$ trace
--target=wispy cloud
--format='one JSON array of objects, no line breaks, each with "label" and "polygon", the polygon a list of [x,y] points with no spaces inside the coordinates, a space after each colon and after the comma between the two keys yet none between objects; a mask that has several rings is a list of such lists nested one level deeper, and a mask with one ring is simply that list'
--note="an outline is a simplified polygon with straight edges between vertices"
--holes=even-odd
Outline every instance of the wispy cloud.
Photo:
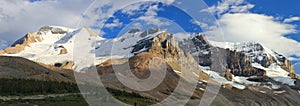
[{"label": "wispy cloud", "polygon": [[206,9],[202,10],[203,11],[212,12],[219,16],[220,16],[226,13],[242,13],[249,12],[249,9],[251,9],[255,6],[252,4],[248,3],[244,0],[222,0],[222,1],[217,3],[217,4],[210,7]]},{"label": "wispy cloud", "polygon": [[149,26],[153,25],[156,26],[160,27],[165,26],[167,26],[171,24],[170,22],[166,21],[163,20],[163,19],[155,17],[156,16],[144,16],[134,19],[136,21],[141,21],[145,23]]},{"label": "wispy cloud", "polygon": [[300,17],[289,17],[291,18],[284,19],[284,21],[282,22],[288,23],[296,21],[300,21]]},{"label": "wispy cloud", "polygon": [[121,27],[123,25],[122,21],[121,23],[119,19],[114,19],[112,23],[105,24],[105,27],[108,28],[112,29],[116,27]]}]

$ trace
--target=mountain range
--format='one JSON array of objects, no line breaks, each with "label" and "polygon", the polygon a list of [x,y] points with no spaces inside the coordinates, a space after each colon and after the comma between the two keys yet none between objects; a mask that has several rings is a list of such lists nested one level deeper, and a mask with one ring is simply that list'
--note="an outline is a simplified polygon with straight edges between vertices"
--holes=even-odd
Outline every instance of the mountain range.
[{"label": "mountain range", "polygon": [[[85,28],[74,29],[58,26],[44,26],[37,31],[28,33],[23,37],[17,40],[10,46],[0,51],[0,78],[7,78],[30,79],[70,82],[76,83],[73,73],[81,73],[85,70],[75,70],[78,64],[85,66],[89,66],[93,63],[103,84],[107,87],[116,89],[130,93],[134,93],[160,101],[165,99],[174,92],[179,83],[183,82],[185,86],[193,86],[196,80],[196,85],[192,93],[190,87],[185,87],[176,92],[176,98],[182,98],[191,93],[191,98],[186,105],[198,105],[200,100],[205,98],[205,91],[211,89],[207,86],[211,85],[221,88],[213,101],[211,105],[246,106],[271,106],[292,105],[297,106],[300,102],[300,80],[299,76],[294,73],[294,65],[283,55],[267,48],[262,44],[255,42],[245,42],[237,43],[212,41],[206,38],[204,34],[200,33],[186,34],[186,38],[178,38],[179,35],[173,34],[157,29],[151,29],[144,31],[137,29],[133,29],[119,37],[111,39],[102,38],[89,29]],[[153,79],[159,79],[162,72],[166,73],[161,83],[156,88],[146,91],[142,91],[136,90],[124,85],[117,77],[130,75],[126,71],[128,68],[137,78],[146,79],[153,75]],[[78,50],[82,50],[80,44],[85,44],[84,41],[94,41],[96,42],[92,45],[94,51],[89,53],[95,55],[95,59],[90,63],[76,63],[73,56]],[[74,38],[84,35],[86,39],[81,42]],[[136,83],[146,87],[155,84]]]}]

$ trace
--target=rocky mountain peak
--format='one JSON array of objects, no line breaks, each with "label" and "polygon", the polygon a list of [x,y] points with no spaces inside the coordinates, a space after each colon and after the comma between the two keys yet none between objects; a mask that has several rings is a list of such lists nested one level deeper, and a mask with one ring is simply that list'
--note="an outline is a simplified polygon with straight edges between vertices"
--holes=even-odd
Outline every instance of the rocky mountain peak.
[{"label": "rocky mountain peak", "polygon": [[294,74],[294,71],[292,63],[284,56],[272,50],[271,50],[259,43],[253,42],[247,42],[243,43],[239,43],[233,44],[232,48],[229,49],[234,50],[241,52],[247,55],[251,61],[253,63],[257,63],[266,68],[267,68],[275,64],[280,66],[283,69],[290,73],[291,75]]},{"label": "rocky mountain peak", "polygon": [[45,34],[49,32],[51,32],[53,34],[64,34],[68,32],[65,28],[52,26],[44,26],[42,27],[41,27],[37,33],[41,35],[41,34]]},{"label": "rocky mountain peak", "polygon": [[[201,71],[198,67],[197,63],[194,59],[191,54],[186,53],[179,47],[179,43],[176,39],[174,35],[166,32],[163,32],[151,38],[146,37],[146,38],[139,40],[136,45],[133,46],[132,53],[139,54],[143,52],[147,52],[155,55],[166,60],[169,65],[175,70],[183,72],[186,71],[191,70],[189,71],[193,70],[196,75],[193,74],[192,73],[190,77],[199,78],[203,80],[208,78],[206,74]],[[184,69],[188,67],[191,69],[189,69]],[[186,66],[187,67],[182,67],[182,66]]]},{"label": "rocky mountain peak", "polygon": [[160,29],[159,28],[155,29],[156,28],[152,28],[150,29],[145,31],[141,34],[140,35],[142,38],[147,36],[148,35],[154,34],[155,33],[160,32]]},{"label": "rocky mountain peak", "polygon": [[20,52],[24,50],[26,46],[30,46],[30,44],[37,42],[41,42],[43,39],[39,34],[35,33],[29,33],[27,34],[22,38],[18,40],[9,47],[3,50],[2,53],[5,54],[3,53],[11,54],[15,54]]}]

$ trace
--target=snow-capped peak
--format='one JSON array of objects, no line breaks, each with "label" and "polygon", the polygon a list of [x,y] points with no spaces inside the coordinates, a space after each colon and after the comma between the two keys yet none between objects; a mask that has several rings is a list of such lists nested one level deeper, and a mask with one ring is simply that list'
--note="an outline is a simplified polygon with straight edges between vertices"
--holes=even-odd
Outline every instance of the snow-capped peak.
[{"label": "snow-capped peak", "polygon": [[[21,39],[17,41],[15,45],[17,44],[25,47],[19,53],[9,54],[7,53],[2,55],[13,56],[17,56],[26,58],[34,61],[39,62],[46,64],[50,64],[61,63],[67,61],[72,61],[73,56],[73,52],[74,36],[75,36],[79,33],[80,33],[84,32],[87,36],[92,37],[96,37],[96,39],[103,39],[90,32],[89,29],[84,28],[76,29],[69,28],[57,26],[45,26],[41,28],[40,27],[39,31],[33,33],[33,34],[40,39],[35,42],[24,44],[23,45],[25,39],[30,39],[27,35]],[[9,47],[12,49],[17,49],[19,48],[13,47]]]}]

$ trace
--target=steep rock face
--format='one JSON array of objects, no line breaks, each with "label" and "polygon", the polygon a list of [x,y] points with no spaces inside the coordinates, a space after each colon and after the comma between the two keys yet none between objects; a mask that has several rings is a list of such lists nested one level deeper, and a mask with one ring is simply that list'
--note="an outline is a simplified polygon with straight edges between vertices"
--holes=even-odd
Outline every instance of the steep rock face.
[{"label": "steep rock face", "polygon": [[210,58],[212,54],[211,52],[212,47],[209,43],[207,39],[202,35],[198,36],[196,36],[190,39],[183,39],[183,41],[180,41],[179,45],[183,50],[192,54],[199,63],[199,65],[204,66],[211,66],[212,64],[212,60]]},{"label": "steep rock face", "polygon": [[[186,51],[192,54],[195,59],[198,60],[198,64],[202,66],[208,66],[213,70],[217,72],[222,76],[226,76],[224,75],[230,76],[229,73],[226,73],[226,69],[228,72],[228,69],[231,70],[230,73],[236,76],[251,76],[256,75],[261,76],[265,74],[264,70],[262,70],[252,67],[251,62],[251,61],[247,55],[241,52],[235,51],[230,50],[212,46],[209,42],[205,37],[204,35],[198,34],[194,34],[192,38],[186,39],[180,42],[180,47],[184,49]],[[226,78],[229,79],[231,78]]]},{"label": "steep rock face", "polygon": [[263,44],[255,43],[240,43],[238,44],[234,44],[232,49],[243,53],[247,55],[251,60],[252,63],[257,63],[261,65],[262,66],[267,68],[273,64],[278,64],[282,68],[291,74],[295,73],[294,72],[294,69],[292,64],[287,58],[282,55],[277,53],[274,51],[270,50],[262,45]]},{"label": "steep rock face", "polygon": [[254,76],[261,76],[265,75],[265,71],[263,70],[252,67],[251,62],[251,61],[248,57],[248,56],[243,53],[234,51],[231,51],[227,49],[227,67],[230,69],[232,74],[238,76],[247,76],[245,77]]},{"label": "steep rock face", "polygon": [[183,72],[184,71],[189,71],[193,70],[198,75],[191,75],[191,77],[195,77],[195,78],[199,77],[201,81],[202,80],[206,80],[209,78],[208,77],[203,71],[199,70],[197,63],[192,56],[192,55],[189,54],[184,52],[179,46],[173,34],[169,34],[169,33],[164,32],[152,38],[146,38],[141,40],[137,42],[137,45],[134,45],[133,48],[132,53],[136,53],[137,54],[141,52],[147,52],[155,54],[160,57],[166,59],[168,64],[175,70]]}]

